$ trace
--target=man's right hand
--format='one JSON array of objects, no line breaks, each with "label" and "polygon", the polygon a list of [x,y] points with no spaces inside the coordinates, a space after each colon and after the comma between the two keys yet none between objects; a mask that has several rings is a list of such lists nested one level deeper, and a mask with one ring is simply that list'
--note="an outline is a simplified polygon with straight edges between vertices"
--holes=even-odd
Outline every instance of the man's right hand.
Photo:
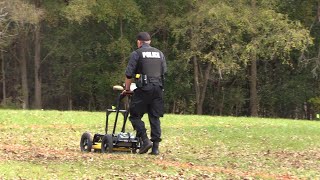
[{"label": "man's right hand", "polygon": [[129,90],[125,90],[120,94],[125,95],[129,95],[133,94],[133,91]]}]

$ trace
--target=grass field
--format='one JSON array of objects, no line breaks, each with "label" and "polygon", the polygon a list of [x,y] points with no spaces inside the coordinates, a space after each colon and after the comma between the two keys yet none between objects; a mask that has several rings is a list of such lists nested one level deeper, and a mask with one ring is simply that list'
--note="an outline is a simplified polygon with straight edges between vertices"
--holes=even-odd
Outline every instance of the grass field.
[{"label": "grass field", "polygon": [[[320,179],[320,121],[312,121],[234,117],[201,116],[191,115],[166,115],[162,120],[163,140],[160,145],[161,154],[157,156],[122,153],[103,154],[97,153],[80,153],[79,143],[82,133],[88,131],[94,133],[104,133],[105,112],[49,111],[0,110],[0,179],[147,179]],[[127,131],[133,131],[129,122]],[[148,126],[147,117],[143,117]]]}]

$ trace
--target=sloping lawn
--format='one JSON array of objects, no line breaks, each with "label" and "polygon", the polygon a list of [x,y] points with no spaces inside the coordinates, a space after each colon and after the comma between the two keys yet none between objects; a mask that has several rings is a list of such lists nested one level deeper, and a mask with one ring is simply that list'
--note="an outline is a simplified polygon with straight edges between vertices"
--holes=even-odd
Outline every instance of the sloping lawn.
[{"label": "sloping lawn", "polygon": [[[76,111],[0,110],[0,179],[97,179],[320,179],[320,121],[312,121],[234,117],[201,116],[191,115],[166,115],[162,120],[163,140],[160,145],[161,154],[157,156],[123,153],[116,152],[111,154],[91,153],[81,153],[79,144],[82,133],[88,131],[92,133],[103,133],[105,124],[105,112],[84,112]],[[127,131],[133,132],[130,121],[127,125]],[[147,115],[144,119],[148,126]],[[110,118],[114,119],[113,113]]]}]

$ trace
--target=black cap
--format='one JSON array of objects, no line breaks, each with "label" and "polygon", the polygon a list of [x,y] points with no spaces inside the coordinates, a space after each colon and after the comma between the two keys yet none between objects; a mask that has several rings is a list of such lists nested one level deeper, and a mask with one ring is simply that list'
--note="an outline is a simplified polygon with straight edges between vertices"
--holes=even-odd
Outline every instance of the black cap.
[{"label": "black cap", "polygon": [[138,40],[143,41],[147,41],[151,40],[151,38],[148,32],[140,32],[139,34],[138,32],[137,39]]}]

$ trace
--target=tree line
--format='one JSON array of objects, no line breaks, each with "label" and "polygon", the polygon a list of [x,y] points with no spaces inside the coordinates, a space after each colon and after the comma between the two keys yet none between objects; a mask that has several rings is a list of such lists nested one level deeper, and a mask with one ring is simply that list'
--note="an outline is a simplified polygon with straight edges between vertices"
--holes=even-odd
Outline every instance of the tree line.
[{"label": "tree line", "polygon": [[112,90],[112,85],[123,84],[124,72],[131,52],[136,49],[136,34],[141,31],[148,31],[152,37],[152,45],[162,50],[166,56],[168,67],[165,85],[165,107],[167,113],[274,117],[314,119],[320,110],[320,83],[318,78],[320,63],[320,0],[179,0],[173,1],[167,0],[0,0],[0,35],[1,83],[0,98],[2,108],[79,110],[101,111],[114,102],[116,95]]}]

